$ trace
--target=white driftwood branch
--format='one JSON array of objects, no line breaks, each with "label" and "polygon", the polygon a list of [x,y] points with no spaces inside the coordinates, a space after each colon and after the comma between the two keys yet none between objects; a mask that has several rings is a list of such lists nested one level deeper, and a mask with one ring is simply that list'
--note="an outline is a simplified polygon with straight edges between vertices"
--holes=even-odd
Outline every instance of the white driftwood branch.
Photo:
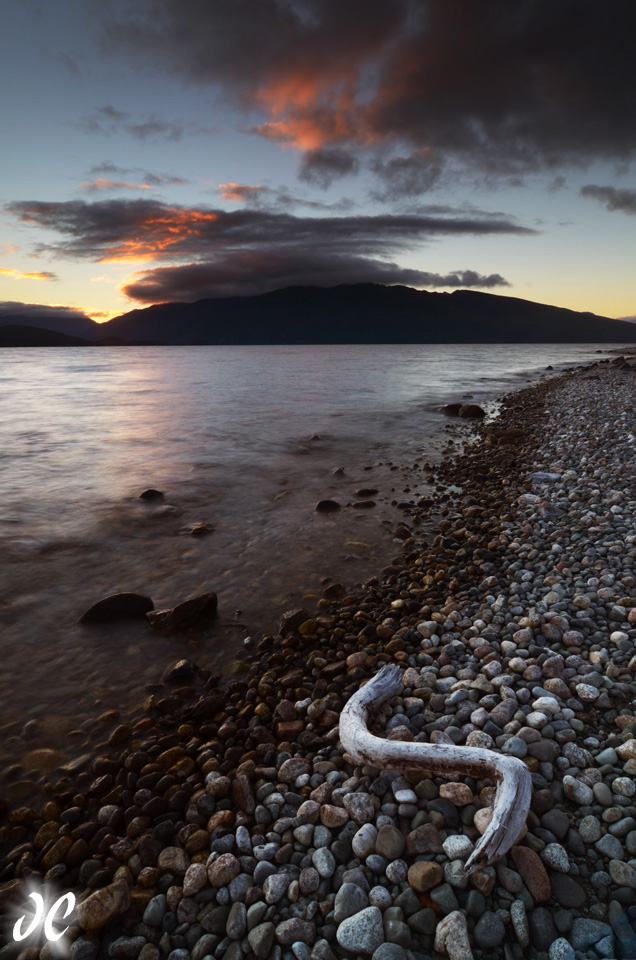
[{"label": "white driftwood branch", "polygon": [[400,667],[394,664],[385,666],[350,698],[341,713],[339,729],[342,746],[357,764],[367,764],[380,768],[404,771],[420,767],[424,776],[468,776],[476,779],[491,778],[497,785],[491,820],[466,864],[466,875],[490,864],[506,853],[516,842],[526,821],[532,792],[531,778],[527,767],[518,759],[501,755],[485,749],[451,745],[387,740],[371,734],[367,727],[369,713],[373,714],[402,689]]}]

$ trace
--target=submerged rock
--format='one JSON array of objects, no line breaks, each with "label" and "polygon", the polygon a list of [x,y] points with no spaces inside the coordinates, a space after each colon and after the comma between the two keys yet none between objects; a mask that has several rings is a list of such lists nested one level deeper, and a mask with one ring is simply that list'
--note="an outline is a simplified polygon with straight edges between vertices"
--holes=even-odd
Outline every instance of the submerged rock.
[{"label": "submerged rock", "polygon": [[105,623],[118,620],[143,618],[149,612],[153,610],[154,606],[153,602],[149,597],[134,593],[120,593],[108,596],[99,601],[89,608],[78,620],[78,624],[93,623]]},{"label": "submerged rock", "polygon": [[185,630],[198,625],[203,625],[208,621],[216,616],[218,600],[215,593],[209,592],[187,600],[170,609],[158,611],[151,611],[147,616],[148,622],[152,628],[171,633]]}]

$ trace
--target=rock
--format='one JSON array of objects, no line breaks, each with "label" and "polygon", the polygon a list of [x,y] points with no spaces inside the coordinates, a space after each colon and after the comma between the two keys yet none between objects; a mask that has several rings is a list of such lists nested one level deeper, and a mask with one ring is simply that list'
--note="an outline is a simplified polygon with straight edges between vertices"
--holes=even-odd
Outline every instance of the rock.
[{"label": "rock", "polygon": [[343,804],[352,819],[359,824],[371,823],[375,818],[376,812],[371,795],[359,792],[346,794],[343,798]]},{"label": "rock", "polygon": [[139,495],[139,499],[147,501],[155,501],[163,498],[164,496],[163,492],[152,488],[148,488]]},{"label": "rock", "polygon": [[443,853],[443,847],[439,832],[435,826],[429,822],[418,827],[407,835],[406,850],[407,856],[415,856],[426,853]]},{"label": "rock", "polygon": [[403,854],[406,844],[404,836],[396,827],[386,823],[378,832],[375,846],[376,852],[390,861],[399,859]]},{"label": "rock", "polygon": [[185,658],[178,661],[171,667],[166,669],[161,678],[162,682],[183,684],[188,683],[193,680],[199,668],[190,660]]},{"label": "rock", "polygon": [[376,907],[371,906],[342,921],[338,927],[336,933],[338,944],[344,949],[349,950],[356,954],[362,953],[372,955],[384,940],[384,931],[381,911]]},{"label": "rock", "polygon": [[529,914],[529,931],[531,943],[534,948],[539,951],[547,951],[552,943],[558,936],[558,931],[554,921],[552,913],[546,907],[538,906]]},{"label": "rock", "polygon": [[258,960],[266,960],[270,953],[274,940],[276,929],[273,923],[269,922],[265,922],[254,927],[248,934],[248,941],[251,949]]},{"label": "rock", "polygon": [[283,873],[276,873],[266,877],[262,884],[262,888],[266,903],[269,905],[278,903],[287,892],[292,878],[289,874]]},{"label": "rock", "polygon": [[623,846],[618,838],[610,834],[606,834],[594,844],[595,849],[603,856],[617,860],[622,860],[624,856]]},{"label": "rock", "polygon": [[570,862],[567,853],[561,844],[555,843],[550,843],[541,851],[540,856],[544,863],[553,869],[563,874],[569,873],[570,867]]},{"label": "rock", "polygon": [[473,802],[473,795],[472,791],[466,784],[457,782],[442,784],[439,791],[442,798],[447,799],[456,806],[463,806]]},{"label": "rock", "polygon": [[585,892],[578,882],[571,876],[556,872],[551,877],[552,896],[562,907],[572,909],[579,909],[585,904],[587,897]]},{"label": "rock", "polygon": [[458,910],[450,913],[438,923],[436,931],[434,947],[436,952],[449,955],[450,960],[474,960],[469,940],[465,915]]},{"label": "rock", "polygon": [[316,849],[312,856],[312,861],[315,868],[322,878],[329,878],[335,873],[336,867],[336,862],[334,856],[327,847],[321,847]]},{"label": "rock", "polygon": [[416,862],[409,867],[407,879],[411,887],[419,893],[424,893],[438,886],[441,882],[443,878],[443,870],[440,864],[433,861],[430,862],[423,861]]},{"label": "rock", "polygon": [[475,927],[473,935],[476,943],[480,948],[488,950],[494,949],[502,944],[505,934],[505,929],[502,921],[499,916],[491,912],[486,912],[479,919]]},{"label": "rock", "polygon": [[510,912],[513,928],[519,944],[524,948],[528,947],[529,943],[529,927],[524,903],[520,900],[514,900],[510,906]]},{"label": "rock", "polygon": [[228,885],[241,871],[240,863],[234,855],[230,853],[222,854],[207,867],[207,873],[210,884],[216,888]]},{"label": "rock", "polygon": [[551,944],[549,948],[549,960],[575,960],[575,951],[566,939],[562,937],[560,937]]},{"label": "rock", "polygon": [[300,776],[311,773],[311,764],[305,757],[293,757],[284,761],[278,772],[278,778],[281,783],[292,783]]},{"label": "rock", "polygon": [[404,948],[397,943],[390,942],[386,942],[381,944],[373,953],[372,960],[407,960],[407,955]]},{"label": "rock", "polygon": [[614,859],[610,860],[608,869],[613,882],[619,886],[624,887],[628,887],[632,889],[636,889],[636,869],[629,864],[621,860]]},{"label": "rock", "polygon": [[172,633],[183,631],[198,625],[202,626],[216,616],[218,602],[216,594],[212,592],[208,592],[187,600],[170,609],[149,612],[146,618],[151,627],[165,632]]},{"label": "rock", "polygon": [[463,860],[467,859],[473,851],[474,847],[472,842],[469,838],[462,834],[448,836],[443,842],[443,848],[446,855],[450,860],[460,859]]},{"label": "rock", "polygon": [[163,872],[168,872],[180,877],[184,876],[189,866],[189,858],[185,850],[179,847],[170,846],[163,849],[160,853],[157,860],[157,867]]},{"label": "rock", "polygon": [[116,882],[98,890],[77,906],[76,915],[78,924],[85,932],[92,932],[100,930],[130,906],[130,891],[127,885],[121,882]]},{"label": "rock", "polygon": [[355,856],[364,859],[375,850],[378,831],[372,824],[368,823],[363,825],[355,834],[352,840],[352,850]]},{"label": "rock", "polygon": [[572,946],[575,950],[584,950],[595,944],[604,937],[611,935],[612,931],[610,926],[603,922],[594,919],[578,917],[574,920],[569,939]]},{"label": "rock", "polygon": [[78,620],[78,624],[95,623],[105,623],[128,619],[142,619],[154,606],[153,601],[148,597],[134,593],[120,593],[108,596],[99,601],[89,608]]},{"label": "rock", "polygon": [[591,788],[581,781],[574,778],[566,774],[563,779],[563,788],[567,797],[580,805],[590,805],[593,801],[593,792]]},{"label": "rock", "polygon": [[527,847],[516,846],[511,849],[510,854],[518,872],[532,895],[535,901],[539,903],[547,901],[551,895],[551,886],[546,870],[537,853]]},{"label": "rock", "polygon": [[430,891],[430,898],[443,914],[448,914],[458,909],[459,904],[452,888],[449,883],[444,883]]},{"label": "rock", "polygon": [[286,946],[290,946],[297,941],[309,944],[310,946],[314,943],[316,934],[315,924],[309,921],[303,920],[297,917],[293,917],[280,923],[276,927],[276,938],[281,945]]},{"label": "rock", "polygon": [[320,820],[323,825],[329,828],[340,829],[349,819],[349,815],[346,809],[329,804],[322,804],[320,808]]},{"label": "rock", "polygon": [[214,532],[214,527],[209,523],[198,521],[181,528],[180,533],[185,535],[189,535],[196,538],[206,536]]},{"label": "rock", "polygon": [[341,505],[339,502],[332,499],[322,499],[316,503],[315,511],[322,512],[334,512],[340,509]]},{"label": "rock", "polygon": [[355,884],[346,882],[342,884],[337,893],[334,903],[334,921],[338,923],[366,908],[369,904],[369,899],[364,890]]}]

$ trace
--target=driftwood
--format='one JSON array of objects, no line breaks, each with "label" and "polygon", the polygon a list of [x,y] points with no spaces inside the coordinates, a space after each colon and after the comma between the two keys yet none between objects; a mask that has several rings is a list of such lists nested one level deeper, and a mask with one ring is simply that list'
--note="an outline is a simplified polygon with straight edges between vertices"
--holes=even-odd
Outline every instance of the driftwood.
[{"label": "driftwood", "polygon": [[374,735],[366,728],[369,714],[373,715],[387,701],[402,690],[402,673],[398,665],[385,666],[350,698],[341,713],[339,730],[342,746],[357,764],[368,764],[379,768],[403,771],[420,768],[424,776],[468,776],[476,779],[491,778],[496,784],[496,793],[490,822],[466,864],[466,875],[492,863],[505,854],[516,842],[525,824],[531,798],[532,786],[528,768],[518,759],[501,755],[485,749],[451,745],[387,740]]}]

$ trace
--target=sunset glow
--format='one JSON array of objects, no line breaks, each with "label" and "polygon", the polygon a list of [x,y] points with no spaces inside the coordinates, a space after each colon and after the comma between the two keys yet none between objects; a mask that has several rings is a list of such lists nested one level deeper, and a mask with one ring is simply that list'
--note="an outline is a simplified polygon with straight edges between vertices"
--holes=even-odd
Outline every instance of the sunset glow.
[{"label": "sunset glow", "polygon": [[[149,302],[262,292],[290,283],[388,282],[452,291],[456,284],[613,316],[636,314],[636,290],[630,253],[636,241],[636,136],[620,105],[632,101],[631,76],[624,72],[622,14],[610,22],[591,4],[534,4],[509,17],[496,0],[477,6],[464,0],[443,4],[352,0],[344,5],[264,0],[246,18],[243,7],[153,0],[154,18],[143,6],[133,15],[124,0],[103,7],[91,4],[74,19],[45,5],[35,20],[18,4],[6,26],[5,80],[8,120],[21,134],[5,138],[0,243],[0,297],[12,303],[17,279],[26,303],[36,303],[44,280],[56,281],[56,298],[109,316]],[[28,84],[14,91],[10,78],[26,72],[46,95],[37,98]],[[417,231],[406,226],[406,216],[421,218]]]}]

